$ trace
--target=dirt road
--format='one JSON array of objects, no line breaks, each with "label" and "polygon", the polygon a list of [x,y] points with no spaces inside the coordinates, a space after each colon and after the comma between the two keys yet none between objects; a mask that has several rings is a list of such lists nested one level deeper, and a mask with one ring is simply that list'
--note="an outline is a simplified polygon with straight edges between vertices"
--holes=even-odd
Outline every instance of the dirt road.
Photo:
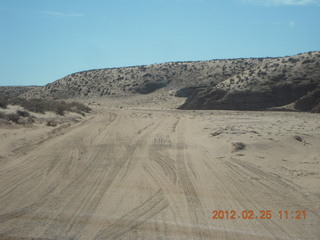
[{"label": "dirt road", "polygon": [[[213,115],[174,111],[143,111],[125,110],[101,111],[93,117],[71,127],[65,134],[51,138],[18,154],[12,159],[0,162],[0,239],[136,239],[235,239],[239,240],[300,239],[320,239],[320,192],[313,189],[319,188],[319,135],[306,135],[300,142],[293,139],[290,134],[276,135],[277,129],[268,135],[268,129],[260,130],[260,135],[256,134],[266,118],[243,117],[242,127],[249,121],[254,129],[249,131],[249,124],[246,134],[228,132],[228,122],[232,116]],[[314,174],[306,175],[306,179],[288,173],[301,160],[310,162]],[[210,125],[213,129],[216,124],[225,125],[225,131],[210,135]],[[247,148],[237,151],[233,143],[242,140]],[[221,214],[216,219],[212,219],[215,215],[214,210],[224,211],[223,218]],[[290,158],[291,147],[296,145],[297,152]],[[303,187],[303,183],[311,187],[307,189]],[[281,220],[279,211],[283,211]],[[300,219],[295,219],[300,212]]]}]

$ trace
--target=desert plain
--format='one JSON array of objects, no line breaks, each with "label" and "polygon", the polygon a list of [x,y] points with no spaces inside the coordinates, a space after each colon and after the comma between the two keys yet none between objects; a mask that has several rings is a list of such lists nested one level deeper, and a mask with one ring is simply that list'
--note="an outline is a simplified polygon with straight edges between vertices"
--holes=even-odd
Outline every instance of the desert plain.
[{"label": "desert plain", "polygon": [[[150,97],[137,97],[90,102],[93,112],[75,121],[52,127],[37,123],[30,127],[0,128],[0,239],[16,240],[47,239],[83,240],[114,239],[227,239],[236,240],[307,239],[320,239],[320,114],[292,112],[202,110],[176,110],[178,98],[163,101],[161,93]],[[223,211],[224,215],[215,216],[215,211]],[[268,217],[261,216],[268,211]],[[227,218],[226,210],[231,214]],[[236,213],[232,219],[231,212]]]}]

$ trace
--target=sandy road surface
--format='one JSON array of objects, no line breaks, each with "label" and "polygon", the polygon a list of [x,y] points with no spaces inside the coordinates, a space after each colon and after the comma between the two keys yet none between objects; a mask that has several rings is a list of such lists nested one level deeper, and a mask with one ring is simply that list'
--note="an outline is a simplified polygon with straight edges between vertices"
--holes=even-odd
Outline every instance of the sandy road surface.
[{"label": "sandy road surface", "polygon": [[[320,239],[320,205],[319,136],[315,132],[317,119],[310,118],[300,119],[294,115],[283,116],[277,115],[280,121],[288,120],[288,124],[282,126],[282,135],[279,127],[272,129],[266,125],[270,119],[266,115],[256,116],[250,115],[234,116],[221,114],[215,115],[173,111],[136,111],[132,110],[106,111],[101,110],[92,118],[72,127],[65,134],[51,138],[9,160],[0,162],[0,239],[196,239],[258,239],[262,240],[277,239]],[[214,210],[237,210],[236,219],[212,219]],[[246,149],[234,153],[232,143],[240,140],[246,144]],[[291,211],[306,211],[308,219],[292,219]],[[242,210],[251,210],[255,212],[254,219],[242,219],[241,214]],[[271,219],[259,219],[262,210],[270,210],[273,215]],[[307,133],[298,141],[290,136],[300,130],[296,127],[301,126],[300,133]],[[279,210],[290,212],[288,219],[280,219]],[[231,126],[228,122],[241,118],[241,125]],[[209,134],[219,124],[222,130],[213,136]],[[293,118],[297,118],[295,127],[292,122]],[[308,129],[303,129],[303,123],[307,125]]]}]

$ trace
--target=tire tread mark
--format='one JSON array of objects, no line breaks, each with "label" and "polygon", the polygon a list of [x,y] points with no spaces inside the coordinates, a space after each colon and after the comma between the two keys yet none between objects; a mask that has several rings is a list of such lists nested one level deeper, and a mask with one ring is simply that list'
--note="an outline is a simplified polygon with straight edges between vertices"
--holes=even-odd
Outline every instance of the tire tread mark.
[{"label": "tire tread mark", "polygon": [[168,176],[171,181],[175,184],[177,179],[176,168],[174,164],[175,163],[174,160],[154,150],[151,150],[150,153],[150,158],[160,165],[160,166],[163,170],[166,176]]},{"label": "tire tread mark", "polygon": [[112,239],[116,239],[136,228],[168,207],[169,205],[168,201],[165,199],[164,194],[162,189],[159,189],[156,193],[141,204],[132,210],[124,216],[121,217],[106,229],[101,231],[97,233],[93,239],[96,240]]},{"label": "tire tread mark", "polygon": [[[199,224],[203,226],[207,226],[207,221],[205,220],[205,216],[203,208],[195,187],[188,173],[187,168],[185,164],[185,154],[184,152],[185,146],[183,142],[183,136],[178,136],[177,153],[177,168],[182,187],[186,198],[188,209],[192,223],[193,224],[198,226]],[[198,233],[199,239],[204,239],[206,238],[202,231],[203,230],[198,229]]]}]

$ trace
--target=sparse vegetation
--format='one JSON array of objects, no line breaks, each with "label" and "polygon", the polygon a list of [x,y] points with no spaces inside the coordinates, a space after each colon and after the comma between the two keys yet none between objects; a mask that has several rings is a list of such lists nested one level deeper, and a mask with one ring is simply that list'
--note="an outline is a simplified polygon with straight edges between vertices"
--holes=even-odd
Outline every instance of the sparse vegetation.
[{"label": "sparse vegetation", "polygon": [[18,122],[20,118],[20,116],[18,114],[14,113],[10,114],[7,115],[7,120],[17,123],[18,123]]},{"label": "sparse vegetation", "polygon": [[246,146],[244,143],[240,142],[237,142],[232,144],[233,148],[232,152],[235,152],[243,150],[247,147]]},{"label": "sparse vegetation", "polygon": [[[0,103],[2,108],[7,108],[8,105],[16,105],[22,107],[27,110],[18,110],[14,113],[9,113],[0,112],[0,119],[10,122],[13,122],[19,124],[30,124],[35,122],[34,117],[30,115],[29,111],[39,113],[44,113],[47,111],[55,112],[57,114],[63,116],[66,111],[75,112],[84,116],[85,114],[90,112],[91,108],[81,103],[77,102],[73,102],[69,103],[63,101],[40,99],[29,99],[15,98],[11,99],[1,98]],[[49,123],[48,126],[52,126],[56,123]]]},{"label": "sparse vegetation", "polygon": [[8,99],[3,97],[0,97],[0,108],[5,108],[3,109],[7,108],[8,103]]},{"label": "sparse vegetation", "polygon": [[23,107],[27,110],[38,113],[45,113],[46,111],[50,111],[54,112],[59,115],[64,115],[65,111],[75,112],[81,114],[89,113],[92,109],[81,103],[77,102],[73,102],[69,103],[62,101],[55,100],[37,99],[28,99],[15,98],[9,101],[10,104],[15,105],[19,105]]},{"label": "sparse vegetation", "polygon": [[25,111],[17,110],[16,113],[8,113],[0,112],[0,119],[4,120],[8,122],[13,122],[17,124],[31,124],[35,122],[34,118],[36,117],[32,116],[31,116],[29,112]]},{"label": "sparse vegetation", "polygon": [[54,120],[51,120],[47,121],[47,126],[55,127],[59,124]]},{"label": "sparse vegetation", "polygon": [[6,120],[9,121],[16,123],[18,123],[18,122],[20,118],[21,117],[17,114],[16,113],[6,114],[2,112],[0,112],[0,119]]},{"label": "sparse vegetation", "polygon": [[16,113],[17,114],[21,117],[29,117],[30,115],[30,113],[26,111],[17,110]]}]

